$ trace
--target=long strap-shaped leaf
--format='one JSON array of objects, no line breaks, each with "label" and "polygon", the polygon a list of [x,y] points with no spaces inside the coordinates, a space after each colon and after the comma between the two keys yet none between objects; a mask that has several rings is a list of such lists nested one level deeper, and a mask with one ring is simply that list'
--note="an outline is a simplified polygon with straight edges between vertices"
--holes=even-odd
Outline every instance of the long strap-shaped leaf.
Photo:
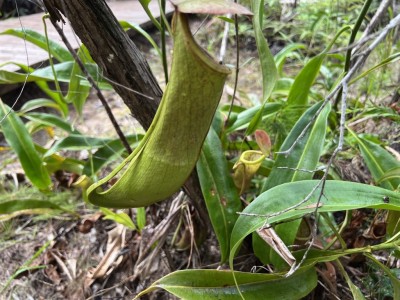
[{"label": "long strap-shaped leaf", "polygon": [[[121,208],[146,206],[169,197],[180,188],[192,171],[198,158],[200,150],[210,125],[222,93],[226,77],[230,72],[228,68],[217,63],[201,48],[197,45],[193,38],[185,15],[176,11],[173,22],[174,38],[173,59],[170,80],[153,122],[138,148],[119,166],[106,177],[90,187],[87,192],[89,201],[99,206]],[[128,167],[119,180],[108,191],[102,191],[101,186],[112,178],[128,163]]]}]

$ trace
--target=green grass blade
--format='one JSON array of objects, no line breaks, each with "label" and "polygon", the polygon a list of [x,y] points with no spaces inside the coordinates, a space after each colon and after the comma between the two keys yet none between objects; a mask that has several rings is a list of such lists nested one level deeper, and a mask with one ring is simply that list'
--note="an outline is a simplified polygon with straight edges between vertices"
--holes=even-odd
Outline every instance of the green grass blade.
[{"label": "green grass blade", "polygon": [[24,117],[31,121],[35,123],[52,127],[55,127],[63,130],[68,133],[75,134],[81,134],[70,124],[72,123],[68,122],[54,114],[43,113],[35,112],[31,112],[23,115],[23,117]]},{"label": "green grass blade", "polygon": [[[275,161],[276,161],[270,175],[262,189],[263,192],[271,188],[284,183],[309,179],[312,179],[312,173],[302,171],[299,169],[313,170],[315,169],[321,155],[325,138],[327,123],[327,119],[330,112],[330,105],[328,104],[321,112],[314,122],[309,128],[302,139],[297,143],[288,157],[284,154],[278,154]],[[280,149],[282,152],[290,148],[321,106],[323,102],[319,102],[306,111],[293,128],[284,142]],[[286,167],[286,169],[281,168]]]},{"label": "green grass blade", "polygon": [[269,48],[269,46],[263,34],[262,28],[262,24],[264,8],[264,0],[252,0],[252,7],[254,15],[253,18],[253,25],[255,36],[256,43],[260,61],[262,77],[262,89],[263,87],[262,105],[259,111],[255,115],[251,121],[246,131],[246,136],[250,135],[258,128],[260,123],[262,119],[262,114],[265,105],[271,95],[276,83],[278,79],[278,73],[275,62],[274,58]]},{"label": "green grass blade", "polygon": [[[400,162],[395,158],[386,150],[379,145],[359,136],[352,131],[348,131],[353,135],[360,150],[362,156],[375,182],[378,182],[381,177],[387,172],[392,169],[396,167],[400,167]],[[400,178],[394,178],[385,181],[381,181],[380,186],[381,186],[390,190],[395,190],[400,184]]]},{"label": "green grass blade", "polygon": [[124,30],[132,29],[138,32],[139,33],[148,40],[148,41],[156,51],[160,58],[162,57],[162,54],[160,49],[157,44],[151,36],[144,30],[138,25],[130,22],[124,21],[119,21],[120,25],[122,26]]},{"label": "green grass blade", "polygon": [[51,201],[30,199],[19,199],[17,200],[13,200],[2,202],[0,204],[0,221],[8,220],[8,219],[24,214],[40,214],[44,213],[50,209],[55,210],[64,210],[63,208],[55,204]]},{"label": "green grass blade", "polygon": [[55,109],[62,113],[62,111],[57,103],[49,99],[43,98],[39,98],[31,100],[30,100],[23,104],[22,108],[17,113],[21,115],[36,109],[46,107]]},{"label": "green grass blade", "polygon": [[252,0],[252,7],[254,15],[253,18],[253,24],[257,48],[260,60],[262,77],[263,89],[263,103],[268,100],[273,90],[275,85],[278,78],[278,73],[275,62],[274,58],[269,48],[267,41],[264,36],[262,29],[262,23],[264,11],[264,0]]},{"label": "green grass blade", "polygon": [[388,64],[393,63],[398,60],[400,59],[400,52],[398,52],[391,55],[387,58],[381,61],[380,63],[365,71],[361,74],[355,78],[351,80],[349,84],[352,84],[363,78],[374,71],[378,69],[387,65]]},{"label": "green grass blade", "polygon": [[26,175],[33,185],[39,189],[45,191],[49,190],[52,183],[49,175],[43,163],[42,158],[36,150],[33,141],[21,119],[6,105],[0,100],[0,120],[2,120],[0,126],[7,142],[17,155]]},{"label": "green grass blade", "polygon": [[[0,70],[0,84],[8,84],[29,82],[46,81],[54,81],[53,69],[49,66],[33,71],[27,78],[26,74],[4,70]],[[61,82],[70,82],[71,75],[74,64],[75,63],[71,61],[57,64],[54,67],[58,81]],[[85,66],[93,78],[99,78],[99,71],[97,65],[88,63]],[[102,78],[100,78],[97,83],[101,89],[113,90],[112,89],[111,85]],[[87,80],[82,80],[81,83],[84,86],[92,86]]]},{"label": "green grass blade", "polygon": [[88,137],[83,135],[72,134],[67,137],[58,141],[46,152],[45,156],[49,156],[55,153],[60,150],[73,150],[71,151],[88,150],[98,148],[105,146],[107,143],[111,142],[111,139],[101,138]]},{"label": "green grass blade", "polygon": [[[84,75],[78,63],[75,60],[72,69],[68,88],[68,92],[65,98],[66,102],[73,104],[77,111],[79,115],[82,115],[83,106],[90,92],[91,86],[85,85],[83,83],[85,79]],[[81,61],[85,64],[90,63],[94,63],[87,48],[82,44],[78,50],[77,54]]]},{"label": "green grass blade", "polygon": [[279,103],[265,103],[265,105],[261,105],[255,106],[237,114],[237,116],[233,124],[228,127],[225,132],[230,133],[234,131],[239,130],[246,128],[257,113],[262,109],[261,118],[264,119],[269,116],[270,116],[281,109],[283,104]]},{"label": "green grass blade", "polygon": [[322,64],[327,54],[324,52],[312,58],[305,66],[296,77],[294,82],[290,90],[287,102],[288,105],[291,106],[305,107],[308,103],[308,97],[311,87],[318,75]]},{"label": "green grass blade", "polygon": [[237,212],[242,210],[241,202],[237,191],[229,172],[228,166],[220,140],[215,131],[211,128],[207,136],[201,152],[200,158],[197,164],[197,169],[202,191],[206,204],[213,228],[219,242],[221,254],[221,262],[225,262],[228,258],[229,254],[229,245],[231,232],[238,216]]},{"label": "green grass blade", "polygon": [[[47,52],[47,44],[45,36],[35,31],[28,29],[24,29],[18,28],[20,29],[9,29],[0,33],[0,35],[11,35],[25,40],[39,47]],[[57,43],[53,41],[49,40],[50,50],[52,56],[60,62],[71,61],[73,60],[73,58],[69,51],[64,47]]]},{"label": "green grass blade", "polygon": [[[183,299],[200,300],[209,300],[214,299],[225,300],[243,299],[237,290],[239,288],[244,298],[249,300],[254,299],[272,300],[279,299],[296,300],[306,296],[314,289],[317,284],[317,276],[314,268],[309,267],[300,269],[290,277],[286,278],[281,275],[269,274],[262,274],[238,272],[211,270],[187,270],[177,271],[169,274],[152,284],[149,288],[137,295],[136,299],[156,289],[160,288],[164,289],[178,297]],[[233,273],[236,279],[237,285],[236,284],[233,275]]]},{"label": "green grass blade", "polygon": [[396,167],[395,167],[385,172],[377,181],[378,185],[379,184],[384,181],[391,180],[396,178],[400,178],[400,166]]}]

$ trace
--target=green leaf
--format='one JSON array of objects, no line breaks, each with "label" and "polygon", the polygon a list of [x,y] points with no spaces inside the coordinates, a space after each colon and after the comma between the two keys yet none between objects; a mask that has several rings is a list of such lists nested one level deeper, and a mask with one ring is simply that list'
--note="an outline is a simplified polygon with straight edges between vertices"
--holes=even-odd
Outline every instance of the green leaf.
[{"label": "green leaf", "polygon": [[400,178],[400,166],[396,167],[395,167],[385,172],[377,181],[378,185],[379,184],[384,181],[391,180],[396,178]]},{"label": "green leaf", "polygon": [[151,36],[144,30],[138,25],[130,22],[124,21],[119,21],[120,25],[122,26],[124,30],[132,29],[138,32],[139,33],[148,40],[148,41],[156,51],[158,53],[159,57],[162,57],[162,54],[160,49],[157,44]]},{"label": "green leaf", "polygon": [[[113,140],[106,143],[101,147],[93,154],[92,158],[87,161],[85,165],[82,173],[91,176],[95,174],[105,165],[111,162],[121,155],[124,152],[125,148],[122,143],[120,138]],[[132,135],[126,136],[127,142],[131,145],[132,149],[136,148],[143,137],[142,133],[137,135]]]},{"label": "green leaf", "polygon": [[275,63],[277,67],[279,75],[281,73],[282,73],[283,66],[285,61],[287,57],[294,53],[295,50],[302,49],[306,48],[304,44],[295,43],[291,43],[285,47],[274,56]]},{"label": "green leaf", "polygon": [[253,25],[254,29],[257,48],[260,60],[262,77],[263,91],[262,105],[259,111],[257,112],[246,130],[246,136],[250,135],[258,128],[260,123],[262,119],[262,113],[267,102],[271,95],[276,83],[278,79],[278,72],[276,67],[274,58],[269,48],[267,41],[264,36],[262,30],[262,24],[264,8],[264,0],[252,0],[252,7],[254,14],[253,21]]},{"label": "green leaf", "polygon": [[[23,28],[25,29],[20,28],[16,29],[9,29],[0,33],[0,35],[10,35],[18,37],[32,43],[47,52],[48,48],[47,47],[46,37],[39,33],[29,29]],[[73,57],[68,50],[59,44],[49,39],[50,51],[51,55],[60,62],[73,61]]]},{"label": "green leaf", "polygon": [[[385,173],[392,169],[396,167],[400,167],[400,162],[396,159],[386,150],[379,145],[369,141],[359,136],[355,133],[350,130],[349,131],[356,140],[361,152],[361,154],[375,182],[378,182],[381,177],[385,175]],[[400,231],[399,220],[400,216],[400,212],[390,212],[387,219],[387,226],[386,230],[388,236],[392,236]],[[400,178],[393,178],[380,182],[379,185],[389,190],[394,190],[398,188],[400,184]]]},{"label": "green leaf", "polygon": [[[353,131],[349,130],[349,131],[355,139],[359,147],[362,156],[375,182],[378,182],[381,177],[387,172],[392,169],[396,167],[400,167],[400,162],[396,159],[386,150],[379,145],[365,139],[357,135]],[[395,190],[400,184],[400,178],[394,178],[385,181],[381,181],[380,186],[381,186],[390,190]]]},{"label": "green leaf", "polygon": [[157,19],[155,18],[154,17],[150,9],[149,10],[149,5],[151,1],[152,0],[139,0],[139,1],[149,18],[157,29],[161,32],[162,30],[161,26]]},{"label": "green leaf", "polygon": [[320,70],[322,63],[328,54],[328,53],[337,39],[342,33],[350,28],[348,25],[339,31],[334,38],[330,44],[325,48],[323,52],[311,59],[304,67],[296,77],[294,82],[292,86],[287,100],[288,106],[303,106],[307,105],[308,101],[308,95],[310,91],[311,87],[315,80]]},{"label": "green leaf", "polygon": [[350,81],[350,84],[352,84],[359,80],[363,78],[375,70],[387,65],[387,64],[392,63],[400,59],[400,52],[398,52],[391,55],[387,58],[383,60],[378,64],[364,72],[355,78]]},{"label": "green leaf", "polygon": [[[275,187],[263,193],[247,206],[238,219],[232,232],[230,257],[229,261],[232,269],[234,255],[238,250],[244,238],[261,227],[267,222],[270,224],[290,220],[301,217],[314,211],[321,192],[321,182],[318,180],[307,180],[295,182],[287,183]],[[400,211],[400,194],[388,190],[373,186],[351,182],[335,181],[326,181],[318,212],[329,212],[365,208],[386,209]],[[308,201],[298,207],[291,209],[290,208],[304,200],[310,194]],[[244,214],[258,214],[255,216],[247,216]],[[264,216],[257,215],[270,215],[268,218]]]},{"label": "green leaf", "polygon": [[100,209],[103,213],[105,215],[104,219],[106,219],[114,221],[127,227],[132,230],[136,230],[136,227],[132,220],[126,213],[122,212],[120,212],[116,213],[111,210],[106,208],[100,207]]},{"label": "green leaf", "polygon": [[349,277],[346,272],[344,272],[346,281],[349,287],[352,294],[354,300],[365,300],[365,298],[361,291],[359,287],[358,287],[353,283]]},{"label": "green leaf", "polygon": [[[340,35],[350,27],[346,26],[338,32],[330,44],[325,48],[323,52],[311,59],[304,67],[296,77],[294,82],[290,90],[287,101],[287,106],[283,109],[282,114],[284,117],[282,121],[286,129],[291,129],[293,124],[295,123],[302,114],[308,104],[309,100],[308,100],[311,87],[314,83],[319,73],[322,64],[332,46]],[[279,146],[282,140],[282,137],[279,137],[277,143]]]},{"label": "green leaf", "polygon": [[[281,184],[289,182],[311,179],[314,173],[309,172],[304,172],[304,170],[314,171],[316,167],[323,149],[323,145],[325,140],[327,121],[331,107],[329,103],[320,113],[314,122],[309,128],[293,149],[289,156],[283,153],[277,155],[273,169],[265,184],[262,188],[262,192]],[[294,143],[301,133],[309,123],[324,102],[319,102],[307,110],[295,125],[281,147],[280,152],[288,150]]]},{"label": "green leaf", "polygon": [[[331,108],[329,103],[321,112],[315,120],[313,125],[309,127],[303,138],[297,143],[288,157],[284,154],[278,154],[273,168],[267,180],[262,188],[262,192],[284,183],[312,179],[315,170],[319,161],[322,152],[326,134],[327,120]],[[324,102],[319,102],[306,111],[293,128],[281,147],[280,151],[284,151],[290,148],[298,137],[314,116]],[[264,264],[273,263],[277,268],[281,267],[284,262],[258,235],[253,234],[253,245],[255,253]],[[295,239],[302,219],[300,219],[280,225],[277,225],[275,229],[277,233],[286,245],[291,245]],[[310,172],[303,171],[308,169]]]},{"label": "green leaf", "polygon": [[[221,300],[246,299],[255,299],[272,300],[279,299],[296,300],[306,296],[314,289],[317,284],[317,276],[314,268],[301,268],[291,276],[286,278],[281,275],[251,273],[211,270],[187,270],[177,271],[169,274],[154,283],[147,289],[136,296],[136,299],[156,289],[160,288],[164,289],[182,299],[199,300],[206,300],[217,299]],[[239,294],[238,289],[239,289],[242,295]]]},{"label": "green leaf", "polygon": [[[229,126],[226,130],[226,133],[230,133],[234,131],[243,129],[249,126],[249,124],[252,120],[256,114],[260,113],[262,119],[266,118],[266,117],[270,116],[281,109],[283,105],[280,103],[266,103],[263,106],[259,105],[253,107],[245,110],[246,111],[241,112],[238,114],[236,119],[233,124]],[[259,112],[262,111],[261,113]]]},{"label": "green leaf", "polygon": [[0,100],[0,125],[7,142],[16,153],[18,157],[26,175],[35,187],[36,186],[39,190],[48,191],[52,183],[49,175],[44,165],[41,157],[35,148],[33,141],[21,119],[6,105]]},{"label": "green leaf", "polygon": [[[56,154],[52,154],[52,155],[44,157],[44,161],[47,171],[51,174],[59,170],[62,170],[80,175],[82,174],[83,166],[84,162],[81,161],[76,159],[63,157]],[[35,145],[35,149],[42,155],[44,155],[47,151],[48,150],[36,144]]]},{"label": "green leaf", "polygon": [[224,21],[225,22],[232,24],[236,23],[235,22],[234,19],[224,16],[219,16],[216,18],[218,18]]},{"label": "green leaf", "polygon": [[[82,114],[83,106],[90,92],[91,86],[85,85],[82,83],[85,81],[83,73],[79,65],[75,60],[72,69],[68,88],[68,92],[65,98],[66,102],[73,104],[77,111],[80,116]],[[81,61],[85,64],[90,63],[95,63],[91,57],[89,52],[86,47],[82,44],[78,50],[77,54]]]},{"label": "green leaf", "polygon": [[241,202],[235,186],[230,175],[223,149],[219,138],[213,128],[211,128],[204,143],[197,166],[198,173],[202,191],[213,228],[219,242],[221,255],[221,262],[225,262],[229,255],[229,245],[231,232],[238,216],[237,212],[242,210]]},{"label": "green leaf", "polygon": [[[13,83],[34,82],[43,92],[57,103],[57,108],[63,115],[67,115],[68,111],[68,107],[61,96],[58,92],[51,90],[53,89],[49,87],[48,82],[38,77],[32,76],[31,77],[31,73],[35,71],[35,69],[20,63],[11,63],[17,66],[27,74],[16,72],[11,72],[4,70],[0,70],[0,83],[6,83],[10,84]],[[0,65],[0,66],[10,64],[10,63],[5,63]]]},{"label": "green leaf", "polygon": [[24,103],[20,110],[17,112],[20,114],[24,114],[30,111],[40,108],[47,107],[55,109],[62,113],[62,111],[59,106],[58,104],[51,100],[44,98],[38,98],[36,99],[30,100]]},{"label": "green leaf", "polygon": [[324,51],[322,53],[312,58],[304,67],[296,77],[294,82],[290,90],[289,95],[286,103],[290,106],[305,107],[308,103],[308,96],[311,88],[316,78],[319,73],[322,63],[327,55]]},{"label": "green leaf", "polygon": [[274,58],[269,48],[267,41],[264,36],[262,30],[262,24],[264,9],[264,0],[252,0],[252,7],[254,15],[253,20],[253,25],[255,34],[255,38],[257,46],[257,50],[259,55],[261,67],[263,88],[263,96],[262,103],[267,102],[273,90],[275,85],[278,78],[278,73],[275,62]]},{"label": "green leaf", "polygon": [[75,128],[74,129],[70,122],[68,122],[61,118],[53,114],[43,113],[29,112],[31,113],[27,113],[23,116],[33,122],[44,125],[52,127],[56,127],[65,131],[68,133],[75,134],[79,134],[79,130],[78,132]]},{"label": "green leaf", "polygon": [[142,230],[146,225],[146,211],[144,207],[138,207],[140,208],[136,208],[136,220],[138,227],[140,233]]},{"label": "green leaf", "polygon": [[[27,74],[15,72],[4,70],[0,70],[0,84],[8,84],[29,82],[33,82],[54,81],[54,77],[53,72],[51,66],[49,66],[44,68],[38,69],[33,72],[27,77]],[[61,63],[54,65],[55,70],[57,78],[59,82],[70,82],[71,75],[74,64],[72,61],[68,62]],[[84,64],[90,74],[94,78],[99,78],[100,72],[97,65],[93,64]],[[97,82],[98,86],[102,89],[112,90],[111,85],[101,78],[101,80]],[[81,84],[85,86],[92,86],[87,80],[82,80]]]},{"label": "green leaf", "polygon": [[0,221],[8,220],[8,219],[24,214],[40,214],[45,212],[49,209],[60,210],[64,210],[64,209],[50,201],[43,200],[29,199],[17,200],[13,200],[2,202],[0,204]]},{"label": "green leaf", "polygon": [[62,139],[57,142],[46,152],[45,156],[49,156],[56,152],[60,150],[70,150],[74,151],[83,150],[89,150],[94,149],[105,146],[105,145],[113,140],[102,138],[97,138],[80,135],[72,134],[67,137]]}]

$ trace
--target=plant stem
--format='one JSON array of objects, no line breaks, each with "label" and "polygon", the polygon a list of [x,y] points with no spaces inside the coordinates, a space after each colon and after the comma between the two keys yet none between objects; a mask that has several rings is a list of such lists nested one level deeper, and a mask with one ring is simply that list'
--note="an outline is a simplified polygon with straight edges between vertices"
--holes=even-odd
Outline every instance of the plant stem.
[{"label": "plant stem", "polygon": [[[230,116],[232,112],[233,105],[236,95],[237,88],[238,84],[239,70],[240,70],[239,61],[240,48],[239,47],[238,27],[238,17],[236,13],[234,16],[235,25],[235,29],[236,49],[236,59],[235,74],[235,78],[234,87],[233,91],[231,104],[229,110],[225,124],[225,127],[229,122]],[[236,4],[237,0],[235,0]]]},{"label": "plant stem", "polygon": [[[366,0],[363,7],[353,28],[351,34],[348,44],[348,46],[352,45],[354,42],[357,34],[365,17],[372,2],[372,0]],[[345,73],[346,75],[350,68],[351,64],[352,50],[354,50],[350,47],[347,51],[346,53],[346,57],[344,69],[344,75]],[[334,103],[333,107],[336,112],[338,108],[338,104],[341,97],[342,92],[342,88],[338,93]]]},{"label": "plant stem", "polygon": [[166,48],[166,27],[165,20],[161,17],[165,14],[166,2],[165,0],[161,0],[160,7],[161,12],[160,17],[161,29],[160,34],[161,32],[161,42],[162,58],[163,70],[164,68],[165,83],[167,84],[169,80],[168,73],[168,66]]}]

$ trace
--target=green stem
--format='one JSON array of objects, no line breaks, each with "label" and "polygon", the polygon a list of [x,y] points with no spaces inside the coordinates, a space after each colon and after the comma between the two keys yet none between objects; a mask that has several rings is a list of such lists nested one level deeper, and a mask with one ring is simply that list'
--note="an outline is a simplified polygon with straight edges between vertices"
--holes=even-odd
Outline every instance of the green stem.
[{"label": "green stem", "polygon": [[[353,28],[348,44],[348,46],[350,46],[354,43],[357,34],[367,13],[372,2],[372,0],[366,0],[363,7]],[[346,57],[344,70],[344,74],[346,74],[350,68],[351,62],[352,52],[352,48],[347,49]],[[337,107],[342,95],[342,89],[340,89],[336,98],[333,106],[335,111],[337,111]]]},{"label": "green stem", "polygon": [[[236,13],[234,16],[235,31],[236,51],[236,60],[235,73],[234,86],[231,103],[225,124],[224,128],[225,127],[229,124],[230,114],[231,116],[233,106],[237,91],[239,72],[240,69],[239,62],[240,49],[239,45],[238,28],[238,17]],[[237,0],[235,0],[236,4]]]},{"label": "green stem", "polygon": [[[347,212],[346,210],[345,218],[341,226],[341,227],[337,233],[335,231],[335,236],[331,241],[325,248],[326,250],[328,249],[339,239],[343,249],[345,249],[347,248],[345,243],[341,237],[341,236],[345,229],[349,224],[350,222],[350,217],[348,216],[351,216],[352,212],[353,211],[349,210]],[[343,244],[344,242],[344,246],[343,248]]]},{"label": "green stem", "polygon": [[55,85],[57,91],[57,95],[58,95],[57,99],[54,99],[60,107],[64,117],[68,116],[68,108],[66,104],[66,102],[61,90],[60,86],[54,66],[53,58],[52,58],[50,45],[48,35],[46,20],[50,16],[47,14],[43,16],[42,20],[44,25],[44,29],[46,40],[47,50],[49,58],[49,62],[53,73]]},{"label": "green stem", "polygon": [[165,80],[166,84],[167,84],[169,80],[168,73],[168,64],[167,60],[166,43],[166,21],[161,17],[166,14],[165,13],[166,6],[166,2],[165,0],[161,0],[160,5],[160,11],[161,35],[161,43],[162,57],[162,61],[164,72]]},{"label": "green stem", "polygon": [[157,20],[152,14],[148,6],[150,1],[149,0],[147,4],[146,2],[148,1],[140,0],[139,1],[148,16],[154,25],[158,30],[162,31],[160,23]]},{"label": "green stem", "polygon": [[322,213],[321,214],[321,215],[326,221],[328,225],[335,235],[335,236],[331,241],[325,248],[325,250],[329,249],[338,239],[340,243],[342,248],[342,249],[346,249],[347,247],[345,242],[341,236],[340,231],[338,231],[334,225],[333,225],[331,220],[327,214],[326,212]]}]

